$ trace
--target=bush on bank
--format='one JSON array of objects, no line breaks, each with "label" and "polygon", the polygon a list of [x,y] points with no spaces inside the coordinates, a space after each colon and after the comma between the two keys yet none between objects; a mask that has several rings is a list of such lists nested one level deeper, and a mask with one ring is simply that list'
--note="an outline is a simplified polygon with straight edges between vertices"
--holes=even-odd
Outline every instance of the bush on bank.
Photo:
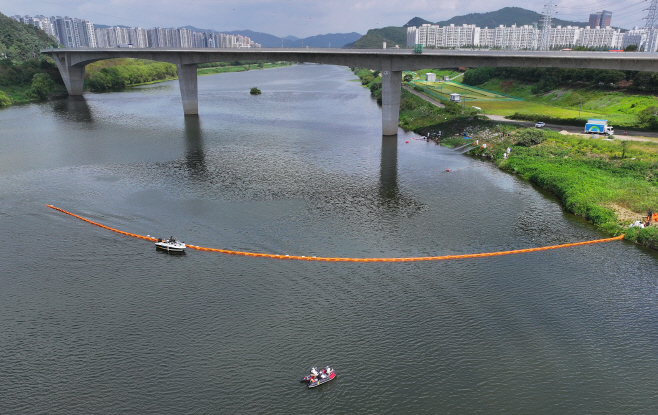
[{"label": "bush on bank", "polygon": [[0,107],[10,106],[12,104],[11,100],[6,94],[4,91],[0,91]]}]

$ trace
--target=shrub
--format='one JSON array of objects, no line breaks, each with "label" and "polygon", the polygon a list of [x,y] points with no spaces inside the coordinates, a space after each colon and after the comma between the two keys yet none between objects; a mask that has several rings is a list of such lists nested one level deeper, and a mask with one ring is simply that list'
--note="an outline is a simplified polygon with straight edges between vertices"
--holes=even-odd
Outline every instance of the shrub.
[{"label": "shrub", "polygon": [[35,98],[44,99],[54,88],[54,83],[48,74],[44,73],[38,73],[33,76],[32,84],[28,94]]},{"label": "shrub", "polygon": [[617,219],[615,212],[610,209],[605,208],[598,206],[590,206],[587,213],[587,219],[596,225],[602,225],[610,222],[615,224]]},{"label": "shrub", "polygon": [[455,114],[453,115],[460,114],[462,111],[461,106],[455,102],[449,101],[445,103],[445,109],[448,114]]},{"label": "shrub", "polygon": [[6,94],[4,91],[0,91],[0,107],[10,106],[12,103],[10,99]]},{"label": "shrub", "polygon": [[618,224],[614,222],[608,222],[601,225],[600,225],[599,229],[608,234],[614,237],[621,235],[624,231],[622,227]]},{"label": "shrub", "polygon": [[642,228],[635,227],[627,229],[624,240],[625,239],[642,244],[642,245],[650,247],[654,249],[658,249],[658,228],[654,227]]},{"label": "shrub", "polygon": [[403,79],[405,83],[406,82],[409,82],[413,80],[413,75],[409,74],[406,74]]},{"label": "shrub", "polygon": [[252,89],[251,87],[250,94],[254,95],[258,95],[262,93],[257,87],[253,87]]},{"label": "shrub", "polygon": [[523,129],[517,136],[517,145],[526,147],[530,147],[534,145],[542,143],[546,138],[544,131],[537,129]]}]

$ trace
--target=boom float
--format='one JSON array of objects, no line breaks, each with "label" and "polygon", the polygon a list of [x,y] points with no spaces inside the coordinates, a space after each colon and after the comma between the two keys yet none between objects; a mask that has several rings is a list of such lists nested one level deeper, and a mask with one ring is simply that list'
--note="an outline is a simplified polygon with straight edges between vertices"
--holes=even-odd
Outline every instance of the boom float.
[{"label": "boom float", "polygon": [[[596,240],[533,248],[505,251],[474,254],[451,255],[423,257],[379,258],[349,258],[302,256],[256,253],[204,247],[187,244],[187,248],[203,251],[216,252],[233,255],[279,259],[289,259],[309,261],[350,262],[400,262],[423,261],[435,261],[455,259],[477,258],[498,256],[541,251],[614,241],[623,239],[624,234],[616,237]],[[156,242],[157,238],[130,233],[109,227],[64,210],[51,205],[45,205],[48,207],[77,218],[91,224],[120,234]]]}]

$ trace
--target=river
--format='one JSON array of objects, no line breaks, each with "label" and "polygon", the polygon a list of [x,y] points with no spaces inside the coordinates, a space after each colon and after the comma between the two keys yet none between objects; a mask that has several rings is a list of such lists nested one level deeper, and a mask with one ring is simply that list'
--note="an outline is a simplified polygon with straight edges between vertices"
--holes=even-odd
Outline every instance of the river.
[{"label": "river", "polygon": [[[605,238],[595,227],[562,210],[556,198],[489,164],[401,132],[397,138],[381,138],[381,109],[346,67],[299,64],[291,67],[199,77],[199,117],[183,117],[176,80],[128,90],[12,107],[0,111],[0,230],[5,244],[0,281],[0,405],[1,414],[295,414],[318,413],[347,414],[658,414],[658,253],[622,241],[492,258],[400,263],[327,263],[244,257],[195,250],[179,257],[157,252],[152,243],[107,231],[45,207],[51,204],[112,227],[142,235],[175,236],[190,244],[263,253],[351,257],[404,257],[491,252]],[[313,366],[333,365],[338,379],[311,391],[298,381]],[[247,92],[255,85],[264,93],[254,97]]]}]

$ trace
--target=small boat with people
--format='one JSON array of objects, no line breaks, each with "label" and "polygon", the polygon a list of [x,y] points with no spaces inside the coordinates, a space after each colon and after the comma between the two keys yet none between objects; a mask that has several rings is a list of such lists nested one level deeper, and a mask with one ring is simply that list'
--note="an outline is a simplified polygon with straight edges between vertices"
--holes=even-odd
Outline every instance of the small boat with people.
[{"label": "small boat with people", "polygon": [[168,239],[164,238],[159,238],[155,245],[157,250],[158,249],[173,253],[181,253],[185,252],[186,246],[184,242],[178,241],[175,237],[171,236]]},{"label": "small boat with people", "polygon": [[327,366],[319,371],[316,367],[311,367],[310,374],[302,378],[300,382],[304,382],[308,384],[308,388],[312,388],[335,379],[336,375],[335,371],[329,366]]}]

